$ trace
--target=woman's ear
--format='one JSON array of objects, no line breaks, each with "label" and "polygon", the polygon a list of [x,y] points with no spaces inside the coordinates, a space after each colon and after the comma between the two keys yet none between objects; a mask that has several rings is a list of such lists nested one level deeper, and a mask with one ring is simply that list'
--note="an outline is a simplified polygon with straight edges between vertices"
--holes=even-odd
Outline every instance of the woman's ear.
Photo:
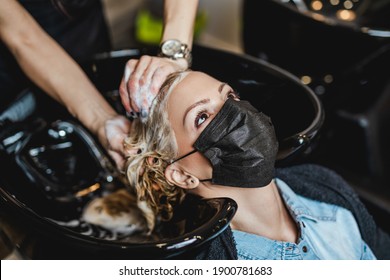
[{"label": "woman's ear", "polygon": [[175,185],[185,189],[192,189],[196,188],[199,184],[199,179],[191,174],[188,173],[182,170],[173,164],[167,166],[165,170],[165,176],[168,182]]}]

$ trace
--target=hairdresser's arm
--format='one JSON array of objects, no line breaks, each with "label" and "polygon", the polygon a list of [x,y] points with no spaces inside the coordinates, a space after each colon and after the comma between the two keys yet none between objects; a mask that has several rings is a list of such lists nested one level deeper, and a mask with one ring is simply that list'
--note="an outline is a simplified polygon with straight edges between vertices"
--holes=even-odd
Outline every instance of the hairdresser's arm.
[{"label": "hairdresser's arm", "polygon": [[[185,59],[172,60],[167,58],[144,56],[137,60],[133,59],[128,61],[120,87],[121,100],[127,112],[140,112],[145,114],[148,110],[152,99],[157,94],[160,87],[168,75],[173,72],[181,70],[186,70],[189,66]],[[161,42],[170,39],[176,39],[192,48],[193,38],[194,23],[198,5],[198,0],[165,0],[164,9],[164,28]]]},{"label": "hairdresser's arm", "polygon": [[162,42],[168,39],[177,39],[183,43],[187,44],[190,48],[192,46],[195,17],[197,12],[198,0],[189,0],[185,1],[179,0],[165,0],[164,13],[164,28],[162,38]]},{"label": "hairdresser's arm", "polygon": [[[92,132],[99,137],[99,139],[106,148],[112,145],[106,134],[107,128],[107,121],[118,118],[117,114],[96,89],[79,66],[38,24],[24,8],[16,0],[0,0],[0,38],[10,50],[26,75],[36,84],[56,100],[66,106],[70,113],[78,119]],[[126,121],[119,117],[121,124],[120,130],[126,130],[125,126],[130,126]],[[110,130],[115,125],[111,123]]]}]

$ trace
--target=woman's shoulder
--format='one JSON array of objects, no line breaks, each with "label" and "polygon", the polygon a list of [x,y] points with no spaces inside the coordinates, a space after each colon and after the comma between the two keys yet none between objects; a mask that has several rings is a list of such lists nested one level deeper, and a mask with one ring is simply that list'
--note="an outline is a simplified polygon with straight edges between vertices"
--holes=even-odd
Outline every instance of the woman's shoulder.
[{"label": "woman's shoulder", "polygon": [[355,190],[336,172],[326,167],[315,164],[302,164],[276,169],[276,177],[284,181],[296,194],[319,201],[337,205],[347,209],[351,211],[357,219],[370,220],[372,219],[368,213]]},{"label": "woman's shoulder", "polygon": [[334,171],[326,167],[315,164],[302,164],[300,165],[295,165],[276,169],[276,177],[284,181],[298,194],[311,198],[328,202],[347,199],[348,200],[358,200],[358,197],[356,193],[340,175]]},{"label": "woman's shoulder", "polygon": [[281,168],[277,168],[276,173],[276,177],[284,181],[296,194],[319,201],[339,206],[348,210],[352,213],[359,227],[361,235],[364,241],[375,251],[380,248],[379,243],[386,244],[390,242],[389,238],[384,238],[385,242],[378,242],[378,230],[376,224],[357,194],[354,190],[341,176],[331,169],[315,164],[303,164]]}]

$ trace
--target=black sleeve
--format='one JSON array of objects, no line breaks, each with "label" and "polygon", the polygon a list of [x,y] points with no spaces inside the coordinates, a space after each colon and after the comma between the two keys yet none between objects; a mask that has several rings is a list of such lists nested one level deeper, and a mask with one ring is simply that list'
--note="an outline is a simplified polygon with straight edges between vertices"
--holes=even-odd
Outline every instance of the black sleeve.
[{"label": "black sleeve", "polygon": [[233,260],[237,259],[237,253],[235,243],[231,229],[228,227],[227,229],[209,243],[202,246],[202,250],[198,251],[198,253],[193,258],[199,260],[204,260],[208,259],[213,260]]},{"label": "black sleeve", "polygon": [[390,235],[382,230],[383,229],[378,228],[377,230],[376,239],[375,245],[371,248],[378,259],[389,260],[390,260]]}]

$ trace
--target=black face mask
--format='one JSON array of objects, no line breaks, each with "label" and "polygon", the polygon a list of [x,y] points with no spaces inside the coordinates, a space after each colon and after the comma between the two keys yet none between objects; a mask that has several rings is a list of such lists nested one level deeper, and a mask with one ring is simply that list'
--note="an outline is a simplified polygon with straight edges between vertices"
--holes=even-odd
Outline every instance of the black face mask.
[{"label": "black face mask", "polygon": [[274,166],[278,145],[273,126],[269,117],[258,111],[247,101],[237,101],[233,99],[228,99],[223,106],[220,111],[204,130],[200,135],[194,145],[195,150],[173,161],[172,163],[177,161],[197,151],[201,152],[204,156],[210,160],[213,168],[212,178],[200,181],[210,181],[214,184],[246,188],[261,187],[269,184],[274,176]]}]

